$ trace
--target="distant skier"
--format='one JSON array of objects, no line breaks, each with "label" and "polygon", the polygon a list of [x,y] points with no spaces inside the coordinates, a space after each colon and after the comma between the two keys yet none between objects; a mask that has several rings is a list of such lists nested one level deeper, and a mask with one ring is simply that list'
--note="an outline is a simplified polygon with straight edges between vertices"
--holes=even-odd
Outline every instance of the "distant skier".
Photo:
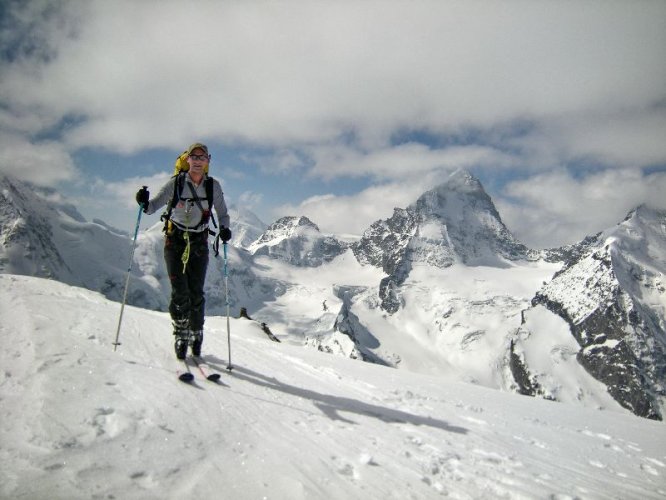
[{"label": "distant skier", "polygon": [[176,356],[180,359],[186,358],[188,342],[192,344],[192,355],[200,357],[203,338],[204,315],[205,305],[204,286],[209,256],[208,238],[209,234],[208,224],[214,208],[219,220],[219,237],[225,243],[231,239],[230,220],[221,186],[218,181],[207,175],[210,157],[206,144],[194,143],[187,150],[187,171],[177,173],[166,183],[151,201],[148,189],[143,188],[136,193],[136,201],[143,207],[146,214],[152,214],[167,204],[165,231],[164,257],[172,289],[169,310],[174,328]]},{"label": "distant skier", "polygon": [[326,300],[324,300],[322,304],[323,308],[323,310],[324,312],[328,311],[328,307],[326,303]]}]

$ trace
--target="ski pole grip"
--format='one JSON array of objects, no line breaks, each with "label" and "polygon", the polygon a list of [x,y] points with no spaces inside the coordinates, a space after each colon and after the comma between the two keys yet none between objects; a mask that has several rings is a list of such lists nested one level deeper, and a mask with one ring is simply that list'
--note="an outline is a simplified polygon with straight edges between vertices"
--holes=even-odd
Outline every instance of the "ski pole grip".
[{"label": "ski pole grip", "polygon": [[[148,205],[147,203],[144,205],[140,205],[142,209],[142,210],[146,210]],[[142,185],[142,188],[144,191],[148,189],[148,186],[144,185],[143,187]]]}]

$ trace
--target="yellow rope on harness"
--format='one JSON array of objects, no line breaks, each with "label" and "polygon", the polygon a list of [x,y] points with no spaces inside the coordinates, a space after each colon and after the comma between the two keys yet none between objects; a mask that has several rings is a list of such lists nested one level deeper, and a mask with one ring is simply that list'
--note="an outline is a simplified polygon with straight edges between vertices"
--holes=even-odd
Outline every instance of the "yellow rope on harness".
[{"label": "yellow rope on harness", "polygon": [[[185,274],[187,265],[190,255],[190,240],[189,233],[186,229],[183,232],[183,237],[186,243],[186,246],[181,256],[181,260],[183,264],[183,274]],[[191,201],[188,205],[186,202],[185,213],[185,222],[186,226],[189,226],[190,215],[193,205]]]},{"label": "yellow rope on harness", "polygon": [[183,274],[185,274],[188,261],[189,261],[190,253],[190,243],[189,232],[185,231],[183,235],[183,239],[184,238],[186,242],[186,246],[181,257],[181,260],[183,264]]}]

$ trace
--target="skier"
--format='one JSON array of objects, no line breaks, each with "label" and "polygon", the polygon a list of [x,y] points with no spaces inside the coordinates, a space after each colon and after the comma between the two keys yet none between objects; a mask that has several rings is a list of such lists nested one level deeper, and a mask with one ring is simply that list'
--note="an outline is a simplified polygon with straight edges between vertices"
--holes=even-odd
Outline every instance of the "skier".
[{"label": "skier", "polygon": [[204,313],[205,305],[204,286],[209,256],[208,240],[209,230],[208,224],[213,206],[219,220],[219,237],[225,243],[231,239],[230,221],[223,193],[219,182],[206,174],[210,158],[207,146],[201,143],[194,143],[187,149],[187,163],[190,167],[186,172],[178,173],[167,182],[152,200],[146,187],[137,192],[136,199],[146,214],[152,214],[167,204],[165,232],[164,256],[172,290],[169,309],[174,329],[176,358],[185,360],[188,345],[191,341],[192,356],[200,356],[203,339]]}]

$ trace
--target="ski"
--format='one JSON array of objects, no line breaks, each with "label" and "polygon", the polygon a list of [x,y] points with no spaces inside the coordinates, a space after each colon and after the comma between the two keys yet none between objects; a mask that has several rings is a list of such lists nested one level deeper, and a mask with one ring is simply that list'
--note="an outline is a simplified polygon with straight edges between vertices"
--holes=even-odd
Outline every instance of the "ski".
[{"label": "ski", "polygon": [[206,379],[213,382],[217,382],[221,377],[220,373],[212,372],[209,367],[202,358],[193,356],[191,358],[195,364],[202,376]]},{"label": "ski", "polygon": [[183,382],[187,383],[191,383],[194,379],[194,375],[191,371],[190,367],[186,360],[182,359],[184,360],[179,360],[182,365],[177,371],[178,379]]}]

